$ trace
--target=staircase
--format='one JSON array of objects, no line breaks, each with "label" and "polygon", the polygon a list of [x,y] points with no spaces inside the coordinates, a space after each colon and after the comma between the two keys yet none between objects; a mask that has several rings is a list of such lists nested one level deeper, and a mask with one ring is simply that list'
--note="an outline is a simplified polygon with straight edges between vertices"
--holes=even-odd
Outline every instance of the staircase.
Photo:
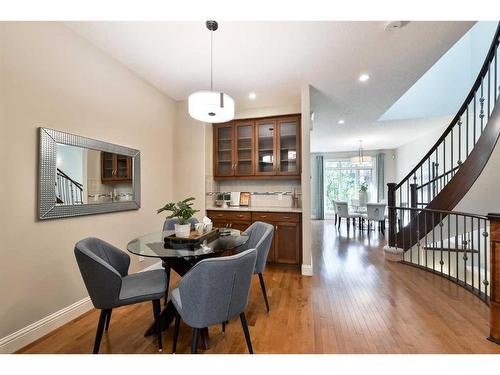
[{"label": "staircase", "polygon": [[393,183],[388,184],[389,227],[389,240],[385,252],[400,261],[438,274],[466,288],[488,303],[490,293],[490,242],[488,238],[490,231],[490,221],[488,217],[452,211],[472,186],[485,167],[495,147],[500,134],[500,106],[496,106],[500,92],[498,72],[499,63],[497,57],[500,40],[500,22],[484,63],[466,99],[449,125],[435,144],[405,178],[397,184]]},{"label": "staircase", "polygon": [[57,168],[56,173],[56,180],[55,184],[56,192],[56,204],[61,205],[70,205],[83,204],[83,185],[80,183],[74,180],[61,170],[62,169]]}]

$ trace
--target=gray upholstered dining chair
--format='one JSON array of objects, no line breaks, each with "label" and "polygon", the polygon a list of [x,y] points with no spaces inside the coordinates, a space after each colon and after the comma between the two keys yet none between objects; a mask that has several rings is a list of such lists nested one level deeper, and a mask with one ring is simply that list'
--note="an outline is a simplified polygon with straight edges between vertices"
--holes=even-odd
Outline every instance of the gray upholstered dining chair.
[{"label": "gray upholstered dining chair", "polygon": [[250,249],[232,256],[204,259],[198,263],[182,277],[177,288],[172,291],[172,302],[177,310],[172,351],[175,353],[181,317],[186,324],[193,328],[191,353],[197,353],[198,338],[202,329],[227,321],[239,314],[249,352],[253,355],[253,350],[249,331],[244,311],[247,305],[252,276],[257,256],[256,249]]},{"label": "gray upholstered dining chair", "polygon": [[[255,248],[257,252],[257,257],[254,274],[258,274],[261,288],[268,313],[270,311],[265,283],[263,275],[270,248],[272,243],[274,232],[274,226],[268,223],[256,221],[247,228],[243,233],[249,236],[248,241],[237,249],[238,252],[244,251],[251,248]],[[223,329],[224,331],[224,324]]]},{"label": "gray upholstered dining chair", "polygon": [[163,270],[152,270],[128,275],[130,257],[126,253],[106,242],[97,238],[86,238],[75,244],[74,253],[84,282],[94,307],[101,310],[94,346],[93,353],[98,354],[102,336],[105,326],[107,332],[111,318],[112,308],[148,301],[153,301],[153,313],[155,321],[159,351],[162,351],[162,345],[160,319],[160,298],[164,295],[167,284],[166,276]]}]

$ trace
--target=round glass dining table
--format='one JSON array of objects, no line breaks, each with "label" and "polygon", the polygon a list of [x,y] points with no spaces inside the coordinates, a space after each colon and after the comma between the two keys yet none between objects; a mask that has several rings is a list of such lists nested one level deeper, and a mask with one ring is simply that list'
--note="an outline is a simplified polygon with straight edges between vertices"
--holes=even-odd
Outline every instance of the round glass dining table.
[{"label": "round glass dining table", "polygon": [[[173,235],[175,231],[160,231],[144,235],[130,241],[127,246],[127,250],[131,253],[140,256],[158,258],[162,259],[162,264],[167,275],[167,284],[165,300],[165,306],[160,314],[162,330],[166,330],[175,317],[176,313],[174,305],[167,297],[170,280],[170,273],[172,269],[182,277],[197,263],[203,259],[227,255],[231,255],[232,250],[246,243],[249,236],[238,230],[223,228],[216,236],[212,236],[198,245],[190,248],[188,245],[176,244],[167,245],[164,241],[165,237]],[[206,329],[201,331],[202,342],[206,350],[209,345],[208,334],[208,330]],[[153,322],[146,332],[145,337],[155,333],[155,325]]]},{"label": "round glass dining table", "polygon": [[167,246],[164,241],[164,238],[173,235],[175,231],[160,231],[141,236],[129,242],[126,248],[129,252],[139,256],[161,258],[168,263],[168,258],[204,258],[224,251],[233,249],[244,244],[248,240],[248,236],[238,230],[232,229],[225,229],[219,233],[219,237],[212,238],[201,243],[200,245],[190,249],[185,245],[180,244],[173,246]]}]

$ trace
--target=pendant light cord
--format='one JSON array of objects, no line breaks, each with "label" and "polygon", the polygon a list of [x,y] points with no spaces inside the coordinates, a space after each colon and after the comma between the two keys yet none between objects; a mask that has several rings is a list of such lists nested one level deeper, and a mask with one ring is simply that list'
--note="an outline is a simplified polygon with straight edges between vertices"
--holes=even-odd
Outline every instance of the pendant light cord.
[{"label": "pendant light cord", "polygon": [[211,78],[210,87],[211,91],[213,91],[213,30],[210,31],[211,40],[211,44],[210,55],[211,55],[210,60],[210,74]]}]

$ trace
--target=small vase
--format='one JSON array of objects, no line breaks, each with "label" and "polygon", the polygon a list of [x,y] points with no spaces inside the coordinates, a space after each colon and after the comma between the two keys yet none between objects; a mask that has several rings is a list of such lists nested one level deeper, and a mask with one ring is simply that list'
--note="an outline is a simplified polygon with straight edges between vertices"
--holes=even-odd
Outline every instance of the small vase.
[{"label": "small vase", "polygon": [[175,224],[175,236],[177,237],[184,238],[188,238],[190,234],[191,224],[187,223],[189,224],[182,224],[184,225],[179,224]]}]

